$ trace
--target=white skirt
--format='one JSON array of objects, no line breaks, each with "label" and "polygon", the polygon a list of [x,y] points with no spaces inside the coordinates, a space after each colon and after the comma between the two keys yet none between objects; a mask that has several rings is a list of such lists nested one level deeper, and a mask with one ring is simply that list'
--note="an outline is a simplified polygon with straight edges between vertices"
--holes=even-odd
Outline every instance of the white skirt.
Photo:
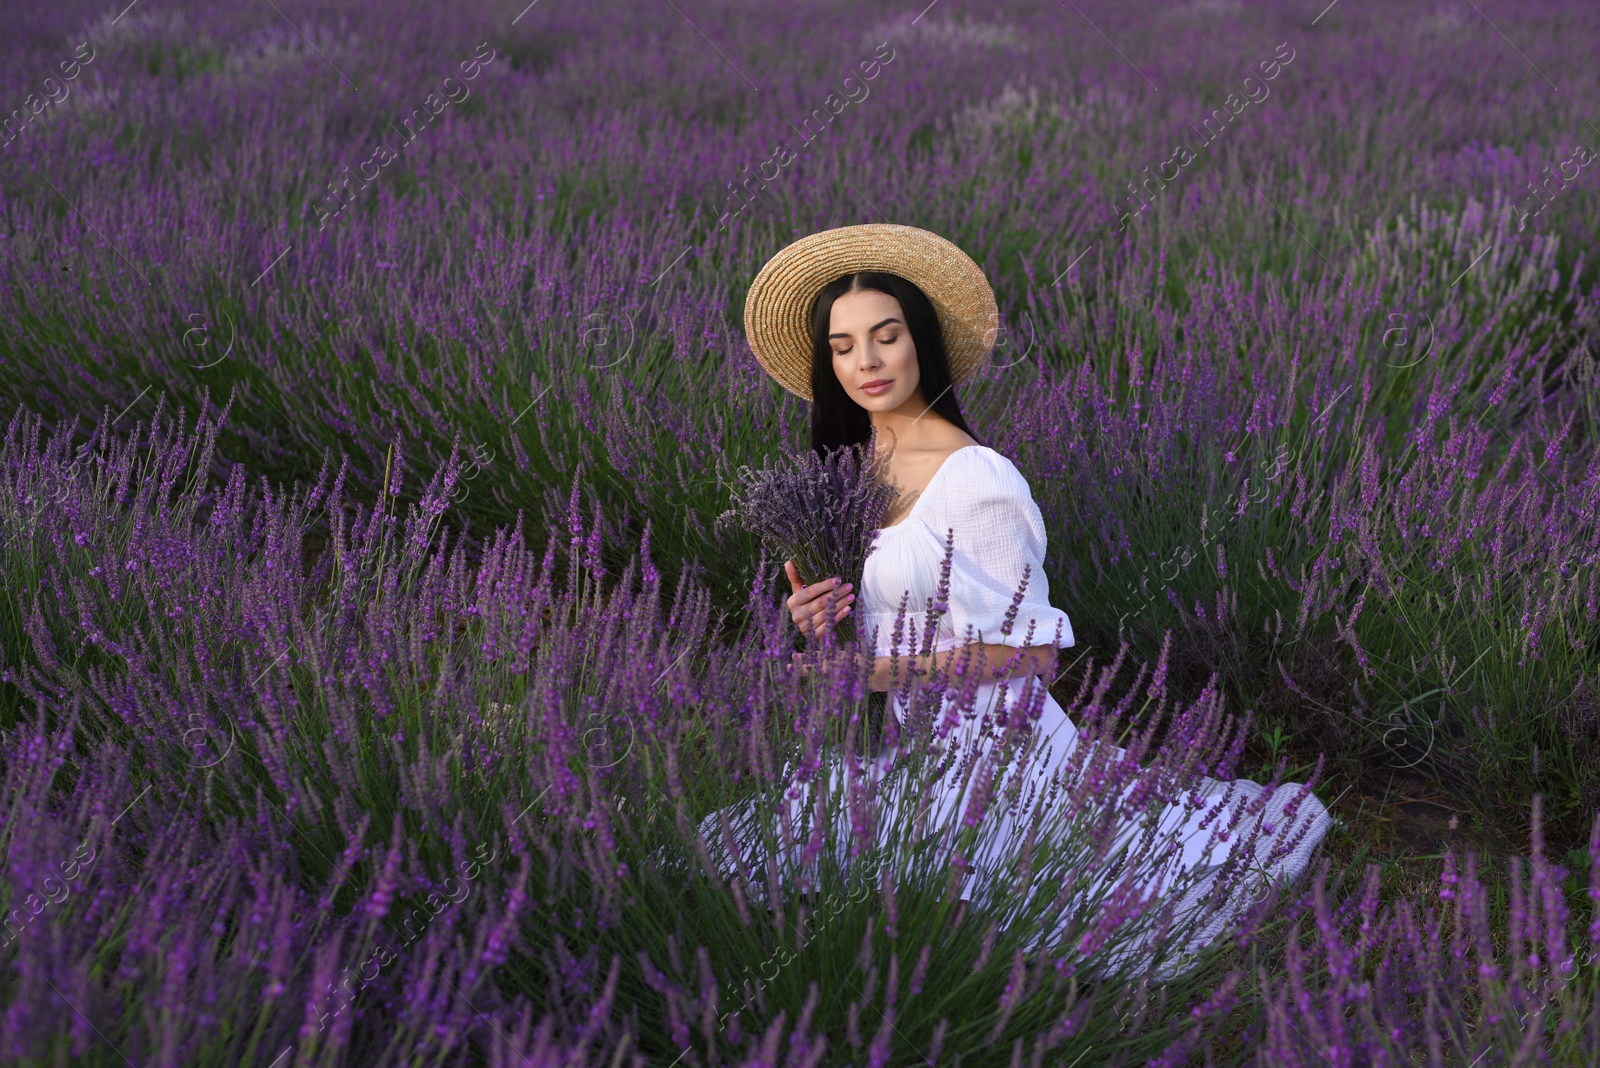
[{"label": "white skirt", "polygon": [[[1031,695],[1032,704],[1043,699],[1024,754],[1000,765],[998,789],[985,789],[993,766],[986,758],[1002,734],[1024,739],[1024,728],[1000,729],[1002,685],[1005,719],[1025,714],[1024,680],[977,685],[971,709],[959,710],[954,687],[944,695],[933,755],[943,757],[942,772],[920,776],[924,786],[893,770],[905,746],[886,746],[875,758],[858,757],[850,768],[835,754],[803,782],[787,764],[783,803],[760,805],[752,798],[708,815],[699,826],[715,866],[728,877],[742,871],[751,894],[762,897],[773,879],[816,886],[818,861],[831,836],[834,859],[846,871],[862,855],[900,856],[907,841],[939,840],[938,862],[961,898],[1001,908],[1017,902],[1008,862],[1024,850],[1034,824],[1088,778],[1095,793],[1107,770],[1126,759],[1127,751],[1103,741],[1068,767],[1078,749],[1079,731],[1048,691]],[[1079,808],[1083,820],[1098,822],[1093,839],[1079,834],[1078,848],[1099,855],[1098,877],[1071,888],[1064,905],[1112,890],[1146,898],[1145,914],[1155,913],[1155,902],[1171,903],[1173,923],[1190,923],[1151,978],[1162,982],[1191,970],[1199,950],[1214,940],[1274,882],[1293,881],[1305,871],[1333,820],[1311,790],[1284,782],[1262,803],[1266,787],[1249,780],[1222,781],[1201,775],[1182,790],[1166,787],[1173,800],[1163,805],[1154,823],[1129,807],[1129,796],[1160,785],[1130,765],[1114,801],[1121,811],[1109,813],[1110,801],[1087,796]],[[1065,906],[1054,925],[1042,926],[1027,948],[1036,952],[1093,920]],[[822,770],[828,783],[822,799],[844,793],[844,819],[832,834],[816,809]],[[1106,971],[1137,969],[1138,944],[1127,936],[1106,956]],[[976,841],[964,839],[971,856],[952,850],[947,839],[965,826],[980,826]],[[1253,852],[1228,869],[1222,865],[1258,826]],[[902,694],[887,695],[898,725],[904,725]]]}]

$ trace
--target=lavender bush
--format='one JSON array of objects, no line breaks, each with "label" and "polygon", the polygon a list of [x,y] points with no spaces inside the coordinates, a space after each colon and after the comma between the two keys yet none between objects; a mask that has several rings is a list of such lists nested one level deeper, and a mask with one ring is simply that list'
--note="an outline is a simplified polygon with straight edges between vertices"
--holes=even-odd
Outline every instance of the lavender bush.
[{"label": "lavender bush", "polygon": [[[1575,1065],[1593,1063],[1600,1046],[1600,1013],[1595,994],[1600,971],[1600,865],[1591,860],[1586,886],[1590,920],[1571,945],[1566,869],[1548,862],[1541,827],[1541,797],[1534,795],[1532,809],[1530,878],[1524,883],[1521,857],[1510,857],[1510,918],[1499,946],[1490,929],[1490,890],[1477,877],[1477,858],[1469,853],[1461,870],[1453,851],[1445,856],[1437,903],[1402,901],[1380,907],[1376,866],[1368,870],[1363,891],[1334,907],[1324,896],[1320,871],[1314,899],[1314,932],[1304,948],[1298,937],[1288,942],[1286,975],[1277,982],[1263,978],[1263,995],[1272,1009],[1255,1064],[1305,1066],[1316,1064],[1508,1064]],[[1597,815],[1590,838],[1589,857],[1600,858],[1600,819]]]}]

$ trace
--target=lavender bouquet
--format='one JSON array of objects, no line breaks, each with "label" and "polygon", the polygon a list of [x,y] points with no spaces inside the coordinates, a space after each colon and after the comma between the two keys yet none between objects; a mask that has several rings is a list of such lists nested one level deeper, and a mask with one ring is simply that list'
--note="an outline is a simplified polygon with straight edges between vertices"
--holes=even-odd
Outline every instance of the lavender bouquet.
[{"label": "lavender bouquet", "polygon": [[[795,453],[785,449],[759,469],[741,465],[732,489],[733,507],[718,516],[714,526],[720,531],[728,523],[739,523],[787,559],[793,559],[803,582],[808,584],[836,575],[860,588],[860,577],[882,523],[901,491],[876,477],[893,450],[878,457],[875,428],[866,444],[830,450],[825,458],[810,450]],[[853,617],[848,616],[834,625],[840,641],[852,642],[857,638]]]}]

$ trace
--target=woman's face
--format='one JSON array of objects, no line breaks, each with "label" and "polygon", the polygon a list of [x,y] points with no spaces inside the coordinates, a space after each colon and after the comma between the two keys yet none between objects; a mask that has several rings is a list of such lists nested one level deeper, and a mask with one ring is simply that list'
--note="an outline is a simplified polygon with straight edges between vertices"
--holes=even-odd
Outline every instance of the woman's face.
[{"label": "woman's face", "polygon": [[891,412],[910,402],[920,405],[920,374],[916,351],[898,299],[874,290],[845,292],[833,302],[828,332],[835,374],[848,395],[863,408],[873,412]]}]

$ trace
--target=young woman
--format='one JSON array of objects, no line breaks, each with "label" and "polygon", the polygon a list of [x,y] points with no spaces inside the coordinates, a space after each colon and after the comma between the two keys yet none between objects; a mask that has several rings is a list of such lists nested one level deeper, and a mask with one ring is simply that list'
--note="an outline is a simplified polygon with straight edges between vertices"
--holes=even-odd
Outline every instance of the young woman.
[{"label": "young woman", "polygon": [[[915,673],[948,668],[957,659],[981,672],[972,706],[947,705],[954,748],[980,754],[993,739],[994,727],[1033,731],[1045,775],[1062,768],[1076,747],[1078,730],[1048,691],[1058,650],[1076,643],[1067,614],[1050,603],[1044,568],[1047,532],[1026,480],[1008,458],[978,440],[962,415],[954,389],[987,361],[999,323],[993,294],[980,268],[950,241],[915,227],[873,224],[829,230],[801,239],[772,257],[751,286],[745,317],[750,346],[765,370],[790,391],[811,401],[812,445],[819,451],[866,443],[875,429],[888,480],[902,490],[867,559],[859,591],[835,576],[804,586],[791,560],[785,564],[792,590],[787,606],[801,631],[820,634],[850,614],[875,657],[870,664],[870,689],[887,692],[897,725],[906,723],[899,701]],[[1206,807],[1167,805],[1158,822],[1172,853],[1146,887],[1158,895],[1184,870],[1192,875],[1183,897],[1197,904],[1211,889],[1208,875],[1245,836],[1242,827],[1217,837],[1264,788],[1246,779],[1228,783],[1200,776],[1190,792],[1206,797]],[[1269,829],[1254,844],[1257,873],[1293,879],[1304,870],[1332,820],[1310,791],[1281,788],[1254,806]],[[760,854],[759,836],[748,803],[725,824],[716,812],[701,827],[733,870],[728,844],[758,873],[767,867]],[[1026,828],[995,810],[998,831],[971,861],[963,899],[982,893],[1004,855],[1015,853]],[[923,648],[924,606],[935,600],[942,576],[949,591],[930,654],[906,655]],[[947,774],[934,805],[936,819],[957,819],[966,782]],[[790,793],[792,823],[815,803],[808,785]],[[1202,942],[1217,933],[1237,908],[1220,911],[1199,937]],[[948,538],[953,549],[948,576],[940,575]],[[892,634],[904,599],[906,633]],[[816,842],[791,844],[814,859]]]}]

